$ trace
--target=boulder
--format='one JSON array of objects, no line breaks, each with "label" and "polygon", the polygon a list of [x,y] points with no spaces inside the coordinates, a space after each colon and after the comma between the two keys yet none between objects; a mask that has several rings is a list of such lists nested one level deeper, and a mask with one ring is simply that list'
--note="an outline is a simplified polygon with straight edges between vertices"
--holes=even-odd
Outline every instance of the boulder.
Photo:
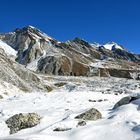
[{"label": "boulder", "polygon": [[16,133],[21,130],[24,129],[33,127],[40,123],[40,120],[41,118],[38,114],[34,113],[29,113],[25,114],[22,113],[18,114],[17,114],[11,117],[7,120],[6,121],[7,126],[10,128],[10,134],[12,134]]},{"label": "boulder", "polygon": [[81,119],[85,120],[94,121],[102,118],[102,114],[96,109],[95,108],[91,108],[91,109],[85,112],[84,112],[81,114],[75,117],[75,119]]},{"label": "boulder", "polygon": [[123,105],[129,104],[131,102],[135,100],[140,99],[140,98],[139,94],[138,96],[128,96],[123,98],[114,105],[113,109],[115,109]]}]

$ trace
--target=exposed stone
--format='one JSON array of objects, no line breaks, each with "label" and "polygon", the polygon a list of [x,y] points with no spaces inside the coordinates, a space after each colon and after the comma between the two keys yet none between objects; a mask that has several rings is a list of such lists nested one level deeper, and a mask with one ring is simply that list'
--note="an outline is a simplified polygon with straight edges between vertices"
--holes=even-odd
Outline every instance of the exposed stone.
[{"label": "exposed stone", "polygon": [[65,56],[47,56],[47,57],[40,60],[38,64],[38,71],[46,74],[62,75],[75,76],[88,76],[90,71],[89,67],[86,65],[82,63],[75,61],[74,60],[71,64],[71,60]]},{"label": "exposed stone", "polygon": [[49,93],[50,92],[54,89],[51,87],[51,86],[45,85],[45,87]]},{"label": "exposed stone", "polygon": [[88,76],[90,72],[90,68],[86,65],[79,62],[74,61],[73,63],[72,70],[72,74],[70,75],[77,76]]},{"label": "exposed stone", "polygon": [[77,125],[77,127],[81,126],[85,126],[86,124],[86,122],[82,120],[80,120]]},{"label": "exposed stone", "polygon": [[134,79],[138,80],[140,79],[139,76],[139,72],[140,74],[139,70],[133,70],[123,69],[117,68],[119,69],[115,68],[102,68],[98,67],[100,68],[94,67],[90,67],[90,74],[88,75],[93,76],[108,77],[112,76],[113,77],[123,78]]},{"label": "exposed stone", "polygon": [[57,83],[53,84],[58,87],[61,87],[67,84],[68,83],[62,82]]},{"label": "exposed stone", "polygon": [[114,105],[113,109],[115,109],[123,105],[129,104],[131,102],[135,100],[140,99],[140,96],[129,96],[125,97],[120,100]]},{"label": "exposed stone", "polygon": [[131,74],[130,76],[130,71],[128,70],[114,69],[108,69],[110,76],[122,78],[125,78],[132,79]]},{"label": "exposed stone", "polygon": [[75,119],[79,119],[88,120],[94,121],[102,118],[102,115],[97,109],[93,108],[75,117]]},{"label": "exposed stone", "polygon": [[99,102],[108,101],[108,99],[104,99],[94,100],[89,99],[88,101],[91,102]]},{"label": "exposed stone", "polygon": [[59,56],[48,56],[45,58],[43,58],[39,61],[38,66],[38,71],[46,74],[62,75],[70,75],[71,71],[71,63],[69,59],[67,57],[63,56],[59,55],[61,56],[57,55]]},{"label": "exposed stone", "polygon": [[96,100],[92,100],[90,99],[87,101],[92,102],[96,102]]},{"label": "exposed stone", "polygon": [[4,96],[0,95],[0,99],[3,99],[3,97]]},{"label": "exposed stone", "polygon": [[104,99],[101,99],[97,100],[97,102],[102,102],[103,100]]},{"label": "exposed stone", "polygon": [[60,131],[68,131],[72,129],[73,128],[56,128],[52,131],[62,132]]},{"label": "exposed stone", "polygon": [[33,127],[40,123],[40,120],[41,118],[38,114],[34,113],[29,113],[25,114],[22,113],[18,114],[17,114],[11,117],[7,120],[6,121],[7,126],[10,128],[10,134],[12,134],[16,133],[21,130],[24,129]]}]

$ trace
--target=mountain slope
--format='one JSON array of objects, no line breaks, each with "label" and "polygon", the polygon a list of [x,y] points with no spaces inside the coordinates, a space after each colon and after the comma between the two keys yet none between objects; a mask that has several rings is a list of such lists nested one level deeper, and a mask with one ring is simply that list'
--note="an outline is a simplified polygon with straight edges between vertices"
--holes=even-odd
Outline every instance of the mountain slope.
[{"label": "mountain slope", "polygon": [[[27,68],[43,74],[61,75],[86,76],[111,76],[128,78],[132,78],[130,73],[139,73],[140,68],[139,65],[140,59],[139,55],[133,54],[125,49],[121,46],[116,43],[109,43],[104,45],[94,44],[89,43],[79,38],[75,38],[74,40],[70,40],[66,42],[61,42],[54,39],[50,37],[38,29],[32,26],[28,26],[21,29],[16,29],[14,32],[2,34],[0,35],[0,39],[9,45],[18,52],[17,55],[16,61],[21,64],[26,66]],[[123,75],[118,74],[118,70]]]},{"label": "mountain slope", "polygon": [[[47,92],[47,83],[44,83],[42,82],[40,77],[33,72],[27,69],[23,66],[19,64],[13,60],[8,56],[7,55],[3,50],[2,53],[0,51],[0,83],[1,87],[3,84],[3,89],[5,89],[5,93],[7,88],[9,91],[9,88],[14,86],[15,87],[21,91],[28,92],[35,91],[46,90]],[[0,94],[4,93],[4,92],[1,88],[0,93]],[[9,85],[8,87],[5,85]]]},{"label": "mountain slope", "polygon": [[13,48],[2,41],[0,39],[0,47],[1,51],[4,50],[7,55],[13,57],[17,58],[16,57],[17,52],[13,49]]}]

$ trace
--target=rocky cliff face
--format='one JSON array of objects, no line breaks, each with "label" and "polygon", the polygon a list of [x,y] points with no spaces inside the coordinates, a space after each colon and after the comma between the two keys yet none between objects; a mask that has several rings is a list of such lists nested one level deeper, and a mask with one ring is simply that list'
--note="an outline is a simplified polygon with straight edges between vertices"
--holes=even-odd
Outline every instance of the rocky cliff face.
[{"label": "rocky cliff face", "polygon": [[139,65],[140,59],[139,55],[133,54],[119,45],[115,43],[105,44],[106,45],[91,44],[79,38],[65,42],[60,42],[50,37],[46,34],[39,30],[31,26],[29,26],[21,29],[17,29],[13,32],[10,33],[0,34],[0,40],[11,46],[17,53],[16,61],[21,64],[26,66],[27,68],[43,74],[56,75],[80,76],[101,76],[106,77],[111,76],[128,78],[132,78],[132,75],[139,79],[139,73],[140,69]]}]

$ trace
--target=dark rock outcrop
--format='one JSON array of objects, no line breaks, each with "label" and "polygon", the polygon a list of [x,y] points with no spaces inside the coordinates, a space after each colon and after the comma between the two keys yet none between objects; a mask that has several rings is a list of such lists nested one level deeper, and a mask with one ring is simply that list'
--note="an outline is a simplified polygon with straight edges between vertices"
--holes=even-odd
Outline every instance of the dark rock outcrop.
[{"label": "dark rock outcrop", "polygon": [[90,69],[88,65],[87,67],[87,65],[80,62],[69,60],[71,59],[65,56],[47,56],[47,57],[40,60],[38,64],[38,72],[41,72],[47,74],[59,75],[76,76],[88,76],[90,72]]},{"label": "dark rock outcrop", "polygon": [[45,58],[43,58],[39,61],[38,66],[38,71],[46,74],[61,75],[70,75],[71,71],[71,66],[72,68],[71,63],[71,61],[65,56],[48,56]]},{"label": "dark rock outcrop", "polygon": [[90,72],[91,76],[95,76],[106,77],[111,77],[109,76],[121,78],[134,79],[139,80],[140,78],[140,70],[132,70],[124,69],[110,68],[96,68],[92,67],[92,72]]},{"label": "dark rock outcrop", "polygon": [[140,99],[140,98],[139,94],[138,96],[128,96],[123,98],[114,105],[113,109],[115,109],[119,107],[130,103],[135,100]]}]

